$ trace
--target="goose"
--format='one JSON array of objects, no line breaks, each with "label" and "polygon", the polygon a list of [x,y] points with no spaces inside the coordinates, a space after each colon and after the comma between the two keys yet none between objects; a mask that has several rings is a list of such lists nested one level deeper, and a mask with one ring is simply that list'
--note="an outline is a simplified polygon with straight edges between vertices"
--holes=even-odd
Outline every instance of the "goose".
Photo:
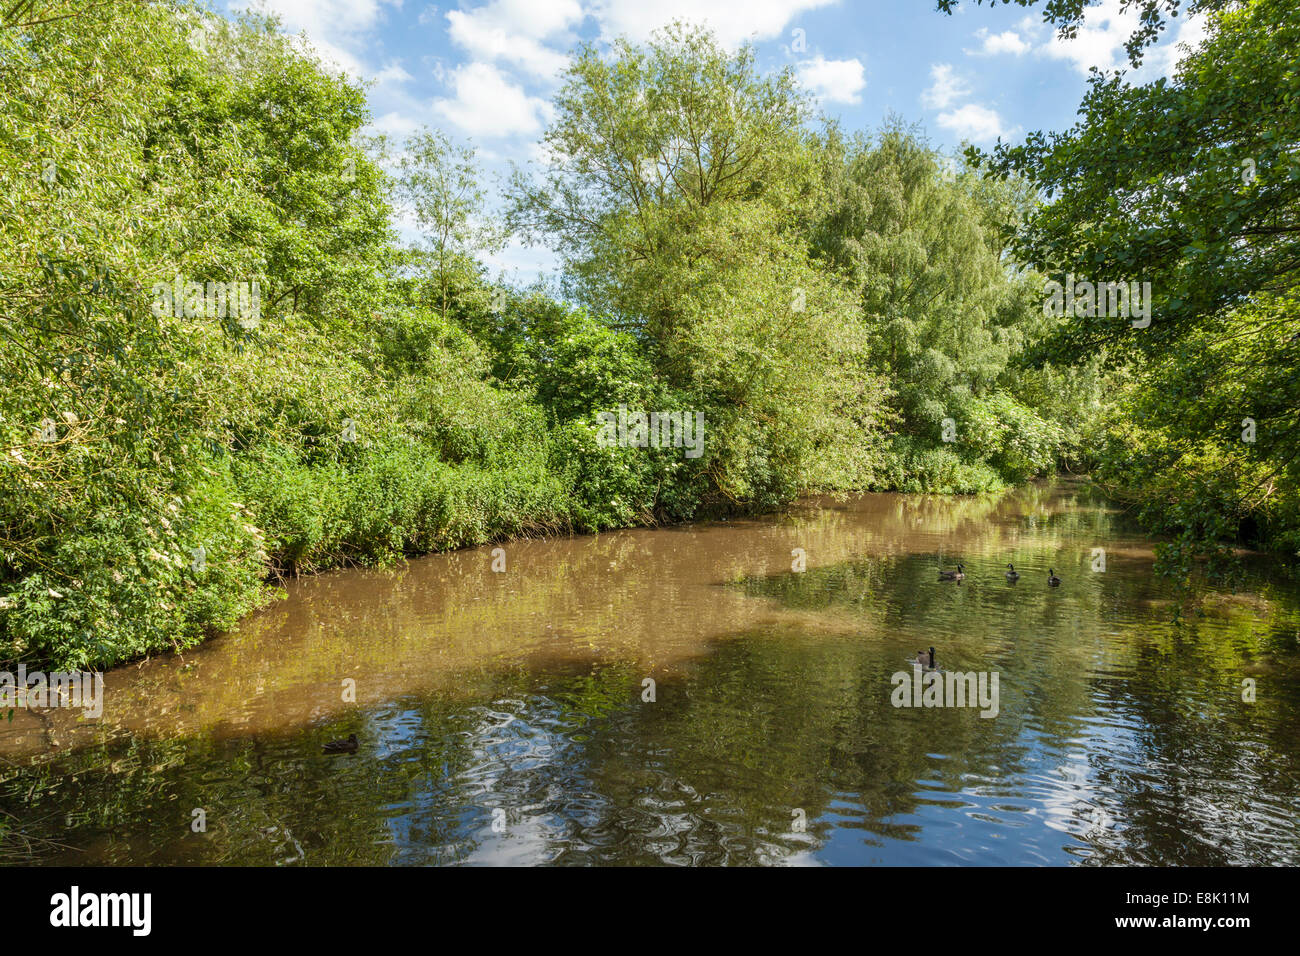
[{"label": "goose", "polygon": [[928,655],[923,651],[918,651],[913,664],[927,671],[932,671],[937,670],[935,659],[935,649],[930,646]]},{"label": "goose", "polygon": [[938,572],[940,581],[960,581],[964,579],[964,566],[959,563],[956,571],[947,571],[941,570]]},{"label": "goose", "polygon": [[1061,583],[1061,579],[1055,575],[1054,569],[1049,569],[1049,576],[1047,581],[1048,587],[1058,587]]},{"label": "goose", "polygon": [[323,749],[325,753],[355,753],[358,748],[358,739],[355,733],[351,733],[347,739],[331,741],[324,744]]},{"label": "goose", "polygon": [[1015,571],[1013,564],[1008,563],[1007,568],[1009,569],[1005,574],[1006,579],[1010,582],[1014,583],[1019,579],[1020,575],[1019,573]]}]

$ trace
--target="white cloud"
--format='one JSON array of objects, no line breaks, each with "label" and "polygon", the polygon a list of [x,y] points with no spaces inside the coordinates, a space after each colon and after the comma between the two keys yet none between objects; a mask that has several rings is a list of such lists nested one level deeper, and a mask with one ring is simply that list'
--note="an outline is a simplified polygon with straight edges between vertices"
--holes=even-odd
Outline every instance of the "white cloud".
[{"label": "white cloud", "polygon": [[1181,57],[1199,47],[1207,35],[1207,16],[1203,14],[1195,14],[1180,20],[1172,41],[1161,45],[1150,55],[1152,67],[1163,75],[1172,76]]},{"label": "white cloud", "polygon": [[546,101],[527,95],[521,86],[513,83],[499,70],[489,63],[475,62],[460,66],[451,71],[447,79],[455,97],[436,99],[433,104],[434,111],[471,135],[492,137],[539,133],[548,110]]},{"label": "white cloud", "polygon": [[1122,0],[1103,0],[1098,6],[1088,8],[1085,18],[1075,37],[1063,40],[1054,33],[1041,49],[1044,54],[1052,58],[1069,60],[1081,74],[1087,74],[1093,66],[1106,71],[1124,65],[1126,57],[1123,45],[1140,25],[1137,9],[1121,10]]},{"label": "white cloud", "polygon": [[[1039,52],[1051,58],[1069,60],[1079,73],[1086,75],[1093,66],[1103,70],[1127,68],[1129,64],[1124,44],[1141,25],[1137,9],[1121,10],[1123,0],[1103,0],[1098,6],[1090,8],[1075,38],[1062,40],[1054,34],[1039,48]],[[1165,75],[1172,74],[1178,59],[1185,52],[1178,47],[1184,44],[1193,50],[1205,38],[1207,18],[1202,14],[1169,19],[1161,41],[1145,53],[1141,71],[1143,76],[1150,69]]]},{"label": "white cloud", "polygon": [[800,83],[822,101],[855,104],[861,101],[859,94],[866,86],[863,63],[857,58],[845,60],[827,60],[818,54],[815,58],[798,63],[797,70]]},{"label": "white cloud", "polygon": [[1032,46],[1019,33],[1013,30],[1008,30],[998,34],[991,34],[987,28],[980,28],[974,36],[981,41],[981,47],[977,50],[966,50],[969,55],[995,55],[1007,53],[1019,55],[1028,51]]},{"label": "white cloud", "polygon": [[933,82],[930,88],[924,91],[921,96],[922,105],[930,109],[946,109],[958,100],[968,95],[970,91],[963,81],[955,74],[953,67],[949,64],[933,64],[930,71]]},{"label": "white cloud", "polygon": [[[838,0],[656,0],[594,0],[590,11],[600,22],[602,35],[607,41],[622,34],[635,41],[644,41],[656,30],[677,19],[709,26],[724,46],[733,48],[748,40],[756,41],[776,38],[795,17],[804,12],[834,4]],[[815,37],[808,37],[809,42],[815,42]]]},{"label": "white cloud", "polygon": [[[306,33],[308,45],[325,63],[358,79],[371,75],[372,71],[365,66],[362,54],[367,50],[372,33],[385,21],[388,7],[400,8],[402,0],[230,0],[226,7],[232,12],[251,10],[274,13],[280,18],[284,30],[291,34]],[[303,48],[300,40],[296,45]]]},{"label": "white cloud", "polygon": [[975,142],[987,142],[999,138],[1010,138],[1014,130],[1005,127],[1001,118],[995,110],[975,103],[968,103],[950,111],[940,113],[937,119],[939,126],[948,130],[958,137]]},{"label": "white cloud", "polygon": [[398,84],[411,82],[413,78],[402,66],[397,60],[386,64],[374,77],[379,84]]},{"label": "white cloud", "polygon": [[[568,62],[567,50],[573,43],[572,31],[586,16],[578,0],[493,0],[486,5],[470,10],[455,10],[447,13],[448,33],[453,42],[481,61],[503,60],[539,77],[550,78],[562,70]],[[548,45],[547,40],[559,46]]]},{"label": "white cloud", "polygon": [[377,26],[383,18],[385,6],[401,7],[401,0],[257,0],[256,3],[231,3],[230,8],[253,9],[264,9],[279,15],[285,28],[293,32],[304,30],[313,36],[330,34],[345,35],[367,32]]},{"label": "white cloud", "polygon": [[1018,130],[1007,127],[996,110],[977,103],[956,104],[970,96],[971,91],[963,79],[957,76],[950,64],[933,64],[931,68],[932,85],[920,95],[923,105],[930,109],[941,111],[936,118],[937,125],[960,138],[974,142],[988,142],[1000,137],[1008,138]]},{"label": "white cloud", "polygon": [[408,115],[395,111],[391,111],[375,119],[369,124],[376,132],[385,134],[398,141],[404,140],[421,127],[420,121]]}]

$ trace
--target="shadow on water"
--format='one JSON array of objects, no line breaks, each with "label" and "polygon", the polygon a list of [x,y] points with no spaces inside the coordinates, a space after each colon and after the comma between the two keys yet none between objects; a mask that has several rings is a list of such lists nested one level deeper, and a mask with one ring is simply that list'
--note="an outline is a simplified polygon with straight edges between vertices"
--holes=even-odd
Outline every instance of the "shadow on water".
[{"label": "shadow on water", "polygon": [[[1174,589],[1152,574],[1152,546],[1081,485],[1031,486],[999,499],[880,495],[806,502],[782,517],[506,545],[506,572],[494,574],[489,548],[424,558],[394,573],[348,572],[295,582],[284,600],[183,659],[156,660],[107,674],[104,717],[88,722],[72,711],[22,712],[0,730],[1,862],[324,864],[868,864],[1300,864],[1300,622],[1295,591],[1256,568],[1243,591],[1207,594],[1199,613],[1173,624]],[[997,716],[981,717],[979,707],[896,707],[894,676],[932,645],[944,670],[998,675]],[[322,743],[355,732],[362,742],[356,754],[325,755]],[[964,562],[965,581],[939,584],[936,570]],[[1003,577],[1007,561],[1024,575],[1013,585]],[[1049,567],[1065,580],[1059,589],[1045,586]],[[355,681],[355,702],[344,700],[343,681]]]}]

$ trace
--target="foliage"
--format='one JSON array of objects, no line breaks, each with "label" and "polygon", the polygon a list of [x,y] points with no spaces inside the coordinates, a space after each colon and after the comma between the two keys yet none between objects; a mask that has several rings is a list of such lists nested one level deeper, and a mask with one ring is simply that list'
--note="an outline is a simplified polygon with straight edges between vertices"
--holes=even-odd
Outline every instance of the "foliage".
[{"label": "foliage", "polygon": [[[1293,3],[1252,0],[1239,4],[1211,4],[1207,41],[1181,61],[1173,78],[1132,86],[1122,74],[1093,74],[1077,126],[1061,134],[1032,133],[1021,147],[999,146],[992,156],[969,154],[995,177],[1024,177],[1050,199],[1023,221],[1011,240],[1016,256],[1053,275],[1071,274],[1097,281],[1150,281],[1154,306],[1150,327],[1133,327],[1125,318],[1096,316],[1061,324],[1035,348],[1039,360],[1075,365],[1102,354],[1127,378],[1102,456],[1102,474],[1114,492],[1133,499],[1152,527],[1179,536],[1177,568],[1199,554],[1218,555],[1223,541],[1237,538],[1295,552],[1300,537],[1296,368],[1300,350],[1294,306],[1300,274],[1300,164],[1294,151],[1300,139],[1300,78],[1292,54],[1300,37],[1300,13]],[[1258,437],[1246,438],[1250,419]]]},{"label": "foliage", "polygon": [[[560,289],[493,287],[479,258],[506,238],[490,212],[470,150],[429,129],[404,142],[392,178],[383,169],[388,144],[364,137],[364,92],[304,53],[260,14],[226,21],[183,2],[87,6],[56,20],[39,1],[31,21],[0,33],[0,252],[8,266],[0,288],[0,658],[90,668],[192,644],[270,598],[277,578],[531,534],[581,532],[781,507],[802,492],[881,488],[957,492],[992,491],[1085,457],[1105,382],[1097,361],[1028,369],[1018,359],[1047,335],[1026,273],[1009,260],[1001,230],[1034,207],[1027,190],[950,167],[910,132],[890,125],[873,144],[820,123],[789,71],[761,75],[748,48],[729,53],[708,32],[677,25],[641,46],[619,41],[611,58],[580,48],[556,99],[543,176],[515,175],[508,218],[522,236],[552,243],[567,265]],[[705,438],[698,458],[679,447],[608,446],[598,416],[616,411],[701,413]],[[256,310],[217,307],[215,282],[255,289]],[[424,234],[405,248],[391,227],[395,202],[407,207]],[[962,438],[951,446],[935,430],[951,415]]]},{"label": "foliage", "polygon": [[1032,278],[1010,268],[999,227],[1016,221],[1033,203],[1018,180],[986,180],[965,167],[947,165],[916,132],[895,121],[885,125],[874,142],[858,136],[845,145],[832,138],[828,148],[841,155],[840,169],[833,174],[833,203],[814,230],[820,254],[846,276],[856,294],[870,338],[869,361],[892,382],[900,432],[907,440],[893,442],[886,485],[906,490],[983,491],[1051,472],[1060,459],[1076,453],[1093,422],[1077,413],[1097,397],[1097,376],[1071,378],[1072,402],[1060,402],[1055,388],[1067,383],[1021,369],[1016,362],[1025,349],[1046,334],[1042,312],[1033,295]]},{"label": "foliage", "polygon": [[708,434],[704,456],[684,469],[680,481],[704,481],[706,504],[769,507],[812,485],[850,486],[868,479],[880,456],[878,439],[887,387],[867,364],[866,333],[836,277],[813,259],[803,229],[821,200],[818,145],[804,124],[812,114],[789,72],[760,76],[749,48],[728,54],[707,32],[678,23],[640,47],[619,40],[610,59],[589,46],[578,50],[556,102],[556,119],[544,137],[549,163],[540,179],[516,174],[513,213],[524,234],[548,241],[565,260],[571,293],[612,329],[635,336],[660,388],[706,418]]}]

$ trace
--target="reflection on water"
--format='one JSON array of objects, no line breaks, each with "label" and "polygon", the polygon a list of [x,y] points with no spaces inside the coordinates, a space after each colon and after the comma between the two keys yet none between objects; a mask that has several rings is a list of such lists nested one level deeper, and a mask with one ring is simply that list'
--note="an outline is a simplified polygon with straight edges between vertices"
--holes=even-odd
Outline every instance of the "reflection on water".
[{"label": "reflection on water", "polygon": [[[107,674],[103,719],[81,722],[73,711],[20,712],[0,732],[0,859],[69,863],[506,864],[1263,864],[1300,863],[1300,620],[1294,588],[1254,573],[1243,592],[1211,594],[1200,612],[1174,625],[1172,587],[1153,576],[1151,546],[1079,485],[1033,486],[998,500],[887,495],[805,503],[785,517],[506,545],[507,571],[494,574],[489,548],[417,560],[398,573],[339,573],[294,583],[286,599],[183,659],[156,660]],[[945,669],[999,673],[999,715],[984,720],[974,708],[894,708],[890,677],[932,644]],[[362,742],[356,755],[323,755],[322,743],[355,732]],[[936,569],[964,561],[963,583],[937,583]],[[791,571],[795,548],[806,553],[807,571]],[[1059,590],[1045,587],[1049,566],[1065,579]],[[1003,578],[1007,561],[1024,573],[1016,585]],[[1255,701],[1242,701],[1245,679],[1254,681]],[[355,680],[355,702],[343,700],[346,679]],[[191,828],[201,808],[207,832]]]}]

